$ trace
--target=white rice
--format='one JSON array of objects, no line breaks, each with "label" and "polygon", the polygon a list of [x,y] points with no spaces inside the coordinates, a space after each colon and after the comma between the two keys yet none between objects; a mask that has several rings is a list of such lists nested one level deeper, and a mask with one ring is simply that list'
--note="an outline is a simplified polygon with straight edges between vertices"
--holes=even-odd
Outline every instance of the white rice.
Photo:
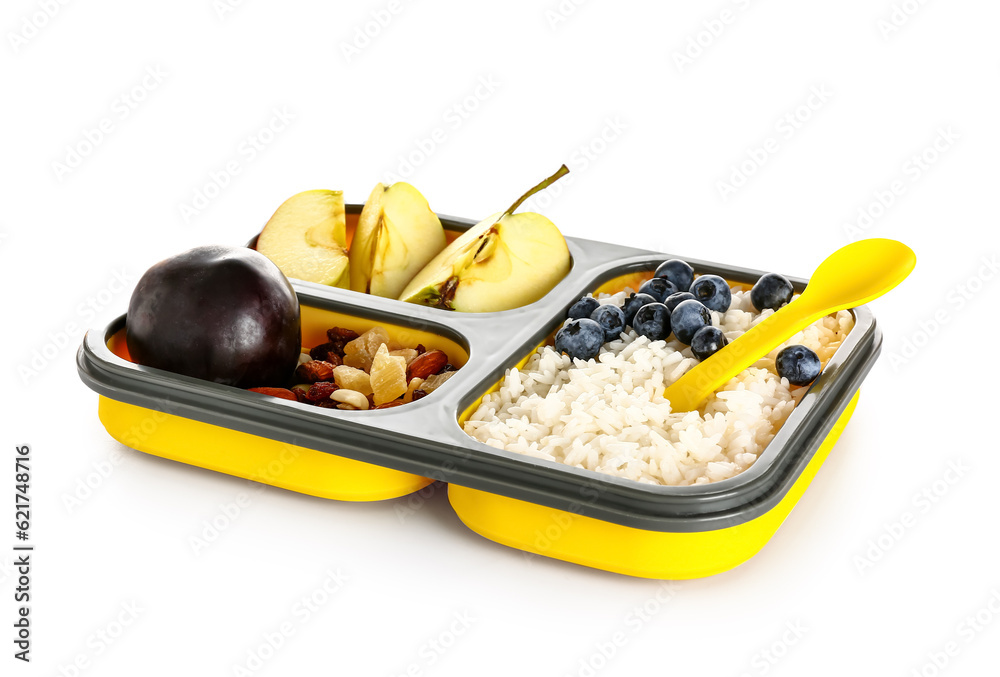
[{"label": "white rice", "polygon": [[[662,391],[697,363],[689,347],[675,340],[652,342],[630,330],[619,339],[605,344],[597,358],[589,361],[573,360],[548,346],[537,349],[522,370],[509,369],[498,391],[488,394],[463,427],[470,436],[493,447],[645,483],[663,485],[703,484],[733,477],[752,465],[774,436],[806,389],[794,387],[774,372],[774,358],[785,345],[802,344],[815,351],[825,366],[853,325],[853,318],[847,310],[820,319],[723,386],[699,411],[673,413]],[[755,313],[748,292],[734,291],[731,307],[725,314],[712,312],[713,324],[721,329],[730,341],[773,312]],[[600,302],[622,304],[631,289],[612,295],[601,295]]]}]

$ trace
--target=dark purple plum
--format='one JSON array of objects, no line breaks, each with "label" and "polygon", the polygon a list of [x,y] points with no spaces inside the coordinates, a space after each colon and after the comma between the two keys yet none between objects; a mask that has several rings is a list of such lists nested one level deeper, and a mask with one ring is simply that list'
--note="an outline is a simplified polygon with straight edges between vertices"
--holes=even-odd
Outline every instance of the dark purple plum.
[{"label": "dark purple plum", "polygon": [[131,297],[126,320],[127,345],[131,358],[139,364],[214,382],[243,388],[287,385],[297,364],[301,348],[300,308],[294,290],[275,264],[259,252],[241,247],[206,246],[195,248],[155,264],[140,279]]}]

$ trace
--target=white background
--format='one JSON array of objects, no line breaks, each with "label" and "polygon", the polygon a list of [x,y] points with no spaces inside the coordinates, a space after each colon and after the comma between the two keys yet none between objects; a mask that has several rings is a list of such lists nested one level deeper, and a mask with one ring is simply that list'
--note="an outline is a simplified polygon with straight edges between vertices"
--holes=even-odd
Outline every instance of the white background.
[{"label": "white background", "polygon": [[[981,675],[999,662],[1000,552],[996,537],[995,340],[996,266],[1000,50],[996,37],[1000,6],[984,0],[839,2],[569,3],[484,3],[432,0],[353,2],[216,3],[50,2],[7,0],[0,17],[2,109],[0,264],[4,294],[3,468],[0,472],[0,617],[3,674],[57,675],[82,654],[89,675],[226,675],[287,620],[296,631],[254,674],[366,675],[579,674],[840,675]],[[394,173],[415,183],[438,212],[477,218],[498,210],[565,161],[573,178],[536,205],[568,234],[808,277],[822,257],[858,236],[897,237],[917,251],[918,268],[902,286],[870,305],[885,335],[884,353],[867,379],[856,416],[810,489],[761,554],[732,572],[672,586],[669,603],[663,585],[522,554],[482,539],[460,525],[441,490],[403,520],[400,501],[346,505],[267,488],[203,553],[194,554],[189,539],[248,487],[247,482],[132,452],[112,441],[96,418],[97,397],[78,380],[73,357],[84,327],[101,327],[125,310],[133,283],[150,264],[197,244],[246,242],[287,196],[311,188],[343,189],[349,201],[363,202],[374,183]],[[12,659],[13,448],[25,442],[33,448],[34,644],[30,667]],[[338,568],[349,580],[304,624],[292,609]],[[272,120],[276,108],[295,118],[252,158],[239,148]],[[181,212],[233,160],[238,170],[195,216]],[[114,469],[79,507],[65,504],[86,477],[110,463]],[[736,191],[722,190],[752,149],[771,148]],[[109,646],[97,637],[133,602],[142,611]],[[79,161],[66,156],[107,119],[103,136]],[[36,350],[54,355],[37,374],[26,374]],[[625,640],[609,660],[599,654],[619,631]],[[957,137],[941,152],[930,151],[941,130]],[[899,193],[885,209],[876,201],[896,180]],[[985,624],[972,633],[964,619],[979,612]],[[440,655],[426,644],[437,637],[452,645]],[[852,236],[861,209],[874,215]],[[920,170],[913,155],[934,158]]]}]

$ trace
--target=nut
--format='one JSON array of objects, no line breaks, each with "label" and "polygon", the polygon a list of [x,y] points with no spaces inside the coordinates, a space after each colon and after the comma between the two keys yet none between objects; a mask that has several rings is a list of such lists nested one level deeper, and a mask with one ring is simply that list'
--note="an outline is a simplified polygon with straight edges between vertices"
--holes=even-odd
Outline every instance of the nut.
[{"label": "nut", "polygon": [[298,400],[295,394],[290,390],[284,388],[266,387],[259,387],[255,388],[249,388],[250,391],[273,397],[294,401]]},{"label": "nut", "polygon": [[330,398],[333,393],[339,389],[335,383],[325,381],[316,383],[311,386],[306,394],[306,398],[312,402],[318,402]]},{"label": "nut", "polygon": [[344,404],[348,404],[358,409],[368,410],[369,406],[369,402],[367,397],[361,393],[353,390],[341,388],[335,391],[329,396],[331,400]]},{"label": "nut", "polygon": [[332,379],[334,366],[328,362],[319,360],[313,360],[300,365],[296,370],[295,375],[299,380],[311,383],[315,383],[321,381],[328,381]]},{"label": "nut", "polygon": [[334,327],[327,330],[327,336],[331,342],[340,342],[342,344],[359,337],[358,333],[349,329],[337,327]]},{"label": "nut", "polygon": [[405,401],[399,399],[384,403],[375,407],[375,409],[382,409],[391,408],[403,405]]},{"label": "nut", "polygon": [[416,357],[408,366],[408,379],[417,378],[425,379],[430,376],[439,372],[448,362],[448,357],[443,351],[437,350],[430,350]]}]

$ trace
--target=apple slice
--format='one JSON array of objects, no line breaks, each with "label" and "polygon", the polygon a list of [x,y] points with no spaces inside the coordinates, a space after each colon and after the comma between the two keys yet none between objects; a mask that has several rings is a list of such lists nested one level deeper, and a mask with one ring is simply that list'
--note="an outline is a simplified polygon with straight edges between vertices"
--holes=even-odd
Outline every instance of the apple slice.
[{"label": "apple slice", "polygon": [[503,213],[493,215],[466,231],[425,266],[409,283],[398,298],[404,301],[466,312],[492,312],[516,308],[538,300],[551,290],[569,271],[571,260],[566,242],[556,226],[548,218],[536,213],[513,213],[524,200],[570,171],[564,165],[556,173],[533,188]]},{"label": "apple slice", "polygon": [[386,187],[380,183],[374,188],[361,213],[349,253],[350,263],[350,289],[390,298],[397,298],[410,280],[436,255],[446,246],[446,240],[443,228],[436,214],[432,211],[423,195],[408,183],[398,182]]},{"label": "apple slice", "polygon": [[312,190],[296,194],[284,202],[266,224],[258,239],[257,250],[272,260],[286,276],[306,281],[338,287],[347,288],[349,280],[349,261],[346,249],[346,219],[342,191]]}]

